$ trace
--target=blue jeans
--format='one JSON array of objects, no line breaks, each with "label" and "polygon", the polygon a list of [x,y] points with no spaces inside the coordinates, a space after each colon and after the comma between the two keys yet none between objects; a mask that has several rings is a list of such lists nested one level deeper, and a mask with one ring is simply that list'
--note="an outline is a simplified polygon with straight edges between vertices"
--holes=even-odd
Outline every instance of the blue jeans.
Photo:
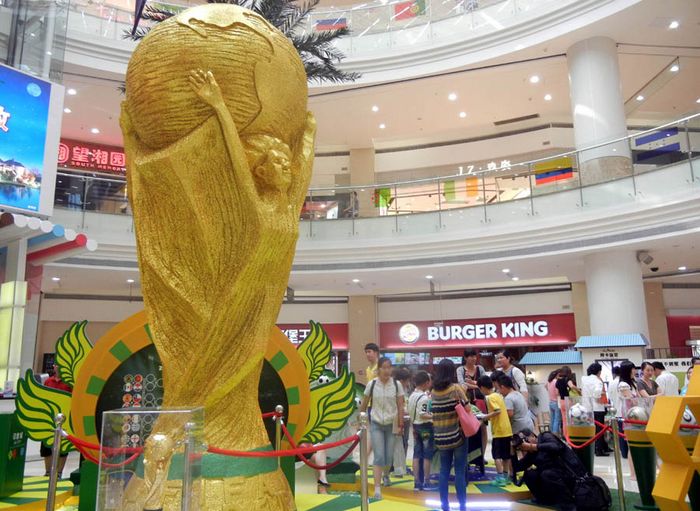
[{"label": "blue jeans", "polygon": [[453,449],[443,450],[439,450],[440,456],[439,491],[443,511],[449,511],[449,478],[453,462],[454,460],[455,480],[455,488],[460,507],[460,510],[466,510],[466,476],[467,450],[467,443],[466,438],[461,445]]},{"label": "blue jeans", "polygon": [[551,401],[549,402],[550,418],[550,429],[552,433],[561,434],[562,422],[561,410],[558,402]]},{"label": "blue jeans", "polygon": [[370,427],[370,431],[372,447],[374,454],[373,466],[389,467],[393,462],[394,439],[393,430],[393,424],[381,425],[371,421]]}]

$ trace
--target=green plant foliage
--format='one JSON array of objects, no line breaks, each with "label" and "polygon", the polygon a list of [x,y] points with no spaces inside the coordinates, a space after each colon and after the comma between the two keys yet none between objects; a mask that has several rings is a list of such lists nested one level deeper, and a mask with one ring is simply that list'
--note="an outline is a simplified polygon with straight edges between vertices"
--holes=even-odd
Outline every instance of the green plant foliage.
[{"label": "green plant foliage", "polygon": [[[313,11],[321,0],[310,0],[300,3],[290,0],[208,0],[208,3],[222,3],[239,5],[259,14],[288,37],[297,50],[305,67],[308,81],[338,83],[356,81],[361,75],[357,73],[343,71],[337,67],[346,56],[334,46],[334,41],[349,34],[349,28],[307,33],[303,29],[302,23]],[[181,11],[174,6],[157,3],[145,4],[140,19],[148,21],[152,24],[162,22]],[[138,27],[134,32],[130,30],[125,33],[125,37],[138,41],[147,34],[151,27]]]},{"label": "green plant foliage", "polygon": [[[71,405],[71,396],[68,392],[43,386],[37,383],[31,370],[27,370],[25,378],[20,378],[17,383],[16,412],[19,421],[31,439],[42,442],[49,447],[53,446],[54,424],[54,418],[60,412],[68,419]],[[64,437],[61,441],[61,453],[64,454],[74,449],[73,445]],[[70,433],[70,423],[67,419],[62,428]]]},{"label": "green plant foliage", "polygon": [[320,377],[331,358],[332,342],[320,324],[310,320],[311,331],[304,341],[298,346],[297,351],[299,355],[302,359],[306,368],[307,376],[309,382],[313,382]]},{"label": "green plant foliage", "polygon": [[92,345],[85,333],[87,321],[75,322],[63,335],[56,343],[56,356],[55,361],[58,366],[59,373],[62,381],[72,387],[75,386],[75,382],[80,369],[83,363],[92,349]]},{"label": "green plant foliage", "polygon": [[331,432],[339,430],[344,427],[354,410],[355,406],[355,399],[354,374],[349,372],[344,366],[339,377],[326,384],[318,386],[312,389],[309,416],[302,440],[304,442],[315,444],[324,440]]}]

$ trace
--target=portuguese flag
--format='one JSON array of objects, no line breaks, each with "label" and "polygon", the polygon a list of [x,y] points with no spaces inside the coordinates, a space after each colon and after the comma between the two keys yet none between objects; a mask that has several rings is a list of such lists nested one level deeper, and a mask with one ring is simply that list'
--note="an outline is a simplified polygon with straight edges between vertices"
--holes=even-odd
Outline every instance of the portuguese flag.
[{"label": "portuguese flag", "polygon": [[404,20],[413,18],[424,15],[426,10],[425,0],[411,0],[413,1],[401,2],[394,5],[394,20]]}]

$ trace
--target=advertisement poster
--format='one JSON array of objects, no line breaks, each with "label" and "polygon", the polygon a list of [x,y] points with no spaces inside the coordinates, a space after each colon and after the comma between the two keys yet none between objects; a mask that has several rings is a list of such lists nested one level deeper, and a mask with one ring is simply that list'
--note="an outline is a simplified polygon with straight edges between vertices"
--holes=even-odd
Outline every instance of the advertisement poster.
[{"label": "advertisement poster", "polygon": [[8,207],[32,211],[39,211],[42,180],[44,173],[44,166],[51,91],[51,84],[4,66],[0,66],[0,204]]}]

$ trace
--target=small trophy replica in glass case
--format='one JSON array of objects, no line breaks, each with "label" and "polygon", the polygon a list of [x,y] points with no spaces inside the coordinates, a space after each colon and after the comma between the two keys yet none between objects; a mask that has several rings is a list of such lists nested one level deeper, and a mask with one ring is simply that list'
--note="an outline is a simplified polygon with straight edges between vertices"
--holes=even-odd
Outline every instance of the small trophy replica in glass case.
[{"label": "small trophy replica in glass case", "polygon": [[96,511],[120,510],[137,511],[196,511],[200,510],[201,486],[201,460],[205,447],[203,439],[204,425],[204,408],[184,409],[126,408],[103,413],[97,500]]}]

